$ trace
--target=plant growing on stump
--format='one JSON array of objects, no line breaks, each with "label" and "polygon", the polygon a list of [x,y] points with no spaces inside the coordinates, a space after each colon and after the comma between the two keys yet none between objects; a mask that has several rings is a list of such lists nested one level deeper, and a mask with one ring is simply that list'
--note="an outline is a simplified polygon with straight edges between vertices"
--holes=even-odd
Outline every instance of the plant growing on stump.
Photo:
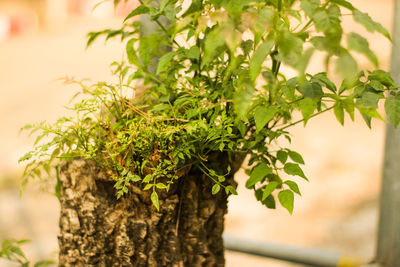
[{"label": "plant growing on stump", "polygon": [[[346,112],[353,121],[357,110],[370,128],[372,118],[383,119],[377,110],[379,101],[384,101],[387,116],[396,127],[400,120],[400,98],[390,74],[382,70],[360,70],[352,53],[363,54],[377,68],[378,60],[365,38],[354,32],[346,33],[342,28],[341,19],[344,14],[350,15],[370,32],[378,32],[390,39],[389,32],[346,0],[242,0],[238,1],[222,0],[172,0],[144,1],[126,17],[120,29],[89,33],[88,45],[102,35],[107,39],[117,37],[126,43],[126,61],[112,63],[116,82],[86,82],[66,79],[67,83],[79,84],[83,96],[71,108],[76,116],[60,118],[55,124],[40,123],[23,127],[39,133],[33,150],[22,157],[20,161],[28,161],[25,180],[55,170],[57,179],[56,193],[61,203],[60,266],[224,266],[222,237],[224,217],[228,196],[236,193],[233,176],[247,155],[248,160],[246,188],[254,191],[256,199],[268,208],[275,208],[278,202],[292,214],[295,194],[301,194],[295,179],[307,179],[301,167],[304,162],[300,154],[282,146],[282,139],[291,140],[290,127],[331,110],[343,126]],[[143,25],[133,18],[145,14],[158,25],[158,32],[139,34]],[[324,57],[325,67],[318,73],[306,73],[308,62],[315,55]],[[283,69],[291,69],[294,75],[285,77]],[[341,83],[332,82],[333,75],[341,76]]]}]

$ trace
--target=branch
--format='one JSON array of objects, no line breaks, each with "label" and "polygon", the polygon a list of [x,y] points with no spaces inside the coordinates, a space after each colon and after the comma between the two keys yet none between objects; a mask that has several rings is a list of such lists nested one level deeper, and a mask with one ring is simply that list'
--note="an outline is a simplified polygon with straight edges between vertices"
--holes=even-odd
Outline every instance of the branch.
[{"label": "branch", "polygon": [[331,107],[330,107],[324,110],[311,115],[310,117],[306,119],[302,119],[285,126],[277,130],[278,131],[280,131],[290,127],[307,120],[311,118],[319,115],[334,108],[334,106],[333,106]]}]

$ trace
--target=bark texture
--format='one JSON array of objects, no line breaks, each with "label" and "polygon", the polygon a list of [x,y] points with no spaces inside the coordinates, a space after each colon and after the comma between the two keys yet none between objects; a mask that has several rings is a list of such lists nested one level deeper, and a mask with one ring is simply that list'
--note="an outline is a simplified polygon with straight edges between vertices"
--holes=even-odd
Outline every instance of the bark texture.
[{"label": "bark texture", "polygon": [[[60,195],[61,209],[59,243],[60,247],[59,266],[186,266],[224,266],[224,251],[222,235],[224,227],[224,215],[227,211],[227,196],[223,191],[215,195],[211,194],[212,183],[210,179],[194,168],[178,180],[174,188],[167,194],[159,194],[161,210],[157,211],[152,205],[149,192],[133,186],[127,195],[118,200],[115,195],[114,182],[98,167],[92,161],[77,159],[66,163],[62,166],[60,180],[62,185]],[[225,169],[228,163],[227,157],[220,153],[212,160]],[[233,177],[229,176],[227,181],[233,184]]]}]

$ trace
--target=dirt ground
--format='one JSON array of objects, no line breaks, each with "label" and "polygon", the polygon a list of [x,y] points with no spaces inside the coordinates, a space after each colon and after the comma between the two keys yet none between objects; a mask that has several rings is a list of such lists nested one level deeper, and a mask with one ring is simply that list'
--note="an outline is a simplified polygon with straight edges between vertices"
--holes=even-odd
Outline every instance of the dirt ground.
[{"label": "dirt ground", "polygon": [[[360,117],[353,123],[346,117],[345,128],[339,125],[332,114],[327,114],[309,122],[306,128],[300,125],[293,129],[293,149],[302,153],[306,162],[305,171],[311,182],[298,180],[303,196],[296,198],[294,214],[290,216],[284,209],[267,210],[255,201],[252,193],[244,188],[245,175],[238,173],[239,195],[231,198],[229,205],[229,213],[226,218],[226,233],[247,238],[320,249],[358,256],[367,260],[374,255],[384,137],[384,124],[374,120],[372,132],[365,125]],[[121,59],[122,46],[117,42],[109,42],[105,47],[101,41],[85,51],[85,34],[90,31],[119,25],[121,19],[70,17],[65,23],[0,42],[0,238],[29,238],[33,242],[25,247],[32,258],[56,258],[59,207],[55,197],[29,189],[21,200],[14,184],[21,168],[16,164],[19,157],[29,150],[33,140],[24,134],[18,135],[19,128],[25,124],[42,120],[53,121],[65,112],[63,107],[75,92],[75,88],[62,86],[56,79],[67,76],[105,80],[112,78],[108,66],[112,61]],[[391,29],[393,2],[389,0],[353,0],[354,5],[367,12],[386,27]],[[227,252],[227,267],[252,266],[297,266],[288,263],[235,253]],[[389,69],[390,43],[378,35],[368,35],[372,49],[377,52],[382,68]],[[346,17],[346,32],[361,30]],[[316,71],[320,66],[316,60],[309,70]],[[0,266],[9,266],[1,260]]]}]

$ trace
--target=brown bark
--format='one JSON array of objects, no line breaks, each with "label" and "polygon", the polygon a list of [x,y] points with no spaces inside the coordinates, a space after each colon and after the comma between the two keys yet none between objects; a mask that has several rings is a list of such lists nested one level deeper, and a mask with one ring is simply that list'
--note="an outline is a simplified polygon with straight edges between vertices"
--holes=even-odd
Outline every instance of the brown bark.
[{"label": "brown bark", "polygon": [[[158,212],[150,201],[150,193],[134,186],[130,187],[130,192],[119,200],[116,199],[114,183],[105,173],[91,161],[81,159],[77,159],[66,163],[62,166],[60,180],[62,185],[60,194],[61,210],[59,243],[60,247],[59,266],[185,266],[224,266],[224,251],[222,235],[224,227],[224,215],[227,211],[227,196],[224,191],[215,195],[211,194],[212,181],[198,170],[193,168],[176,182],[176,186],[166,194],[160,194],[160,208]],[[212,160],[225,169],[228,163],[227,157],[221,154]],[[233,174],[226,180],[233,184]]]}]

